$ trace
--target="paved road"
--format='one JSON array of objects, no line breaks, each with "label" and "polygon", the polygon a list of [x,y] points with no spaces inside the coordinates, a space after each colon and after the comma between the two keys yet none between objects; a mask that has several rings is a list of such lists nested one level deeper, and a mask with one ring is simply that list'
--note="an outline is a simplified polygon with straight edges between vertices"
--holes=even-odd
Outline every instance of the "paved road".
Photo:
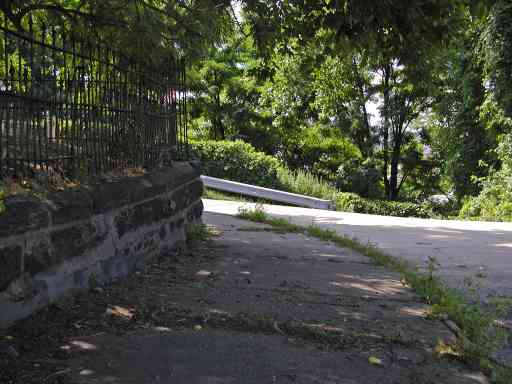
[{"label": "paved road", "polygon": [[[390,254],[401,257],[421,267],[426,267],[429,257],[434,256],[440,265],[438,273],[453,288],[466,288],[468,281],[477,285],[484,297],[499,295],[512,297],[512,223],[474,222],[392,217],[329,211],[272,205],[264,205],[265,212],[275,216],[285,217],[295,223],[304,225],[313,224],[336,230],[339,234],[357,238],[360,242],[371,242]],[[253,204],[203,199],[206,212],[236,215],[240,206],[255,206]]]}]

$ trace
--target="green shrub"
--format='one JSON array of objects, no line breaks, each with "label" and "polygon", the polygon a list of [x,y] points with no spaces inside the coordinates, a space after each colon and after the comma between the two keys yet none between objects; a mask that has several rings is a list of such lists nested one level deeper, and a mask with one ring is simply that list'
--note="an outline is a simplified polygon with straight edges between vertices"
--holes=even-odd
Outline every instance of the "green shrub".
[{"label": "green shrub", "polygon": [[504,190],[501,185],[497,184],[493,186],[488,186],[483,189],[479,196],[469,198],[465,200],[459,214],[460,218],[470,218],[488,221],[505,221],[512,222],[512,190]]},{"label": "green shrub", "polygon": [[342,191],[355,193],[361,196],[373,198],[381,197],[383,193],[380,184],[382,178],[382,174],[373,160],[369,159],[362,161],[359,159],[354,159],[344,163],[338,168],[336,178],[336,187]]},{"label": "green shrub", "polygon": [[334,180],[337,171],[340,166],[355,160],[360,160],[362,156],[360,150],[349,140],[343,137],[324,137],[318,130],[312,129],[307,131],[305,136],[297,143],[293,145],[289,145],[285,154],[285,161],[288,166],[293,169],[304,169],[313,174],[321,177],[325,179],[330,179]]},{"label": "green shrub", "polygon": [[469,198],[465,200],[458,216],[464,218],[472,218],[490,221],[507,221],[512,222],[512,133],[502,138],[502,140],[497,150],[499,156],[502,162],[502,166],[500,170],[492,173],[482,181],[482,190],[478,196]]},{"label": "green shrub", "polygon": [[434,215],[431,208],[427,203],[421,204],[367,199],[353,193],[346,193],[338,191],[334,186],[317,176],[301,170],[294,172],[285,167],[276,159],[257,151],[249,144],[239,141],[200,141],[191,143],[191,151],[202,163],[204,175],[222,178],[234,181],[256,185],[335,201],[337,210],[342,211],[404,217],[430,217]]},{"label": "green shrub", "polygon": [[415,217],[426,218],[435,216],[431,206],[427,203],[420,204],[407,202],[401,202],[362,198],[356,194],[352,193],[345,193],[341,192],[336,195],[335,203],[337,211],[345,211],[359,213],[363,213],[387,216],[410,217]]},{"label": "green shrub", "polygon": [[355,212],[360,212],[364,210],[365,204],[365,199],[354,193],[345,192],[341,192],[335,195],[335,200],[336,210],[340,211]]},{"label": "green shrub", "polygon": [[284,187],[284,190],[294,193],[325,199],[332,200],[337,191],[331,184],[317,176],[302,170],[300,170],[293,172],[284,167],[281,167],[278,173],[280,181]]},{"label": "green shrub", "polygon": [[249,144],[242,141],[199,141],[191,143],[190,149],[193,157],[195,157],[201,161],[204,174],[209,176],[227,179],[229,180],[271,188],[280,189],[284,187],[280,181],[278,175],[281,165],[278,160],[261,152],[259,152]]}]

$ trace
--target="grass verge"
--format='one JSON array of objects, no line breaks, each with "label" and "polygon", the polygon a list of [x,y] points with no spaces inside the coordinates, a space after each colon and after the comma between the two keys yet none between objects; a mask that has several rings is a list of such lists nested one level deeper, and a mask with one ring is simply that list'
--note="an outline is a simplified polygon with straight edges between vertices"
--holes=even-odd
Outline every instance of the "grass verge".
[{"label": "grass verge", "polygon": [[4,192],[0,188],[0,214],[2,214],[5,210],[5,201],[4,203],[5,196]]},{"label": "grass verge", "polygon": [[233,201],[246,202],[250,202],[253,201],[241,195],[228,193],[215,190],[214,189],[204,188],[203,197],[205,198],[217,200]]},{"label": "grass verge", "polygon": [[188,224],[185,229],[185,235],[187,243],[195,243],[200,241],[204,241],[208,240],[211,235],[209,228],[204,224],[199,223],[197,224]]},{"label": "grass verge", "polygon": [[276,201],[255,197],[247,196],[239,194],[220,191],[205,187],[203,191],[203,198],[218,200],[230,201],[256,203],[262,204],[285,205],[290,205]]},{"label": "grass verge", "polygon": [[497,325],[497,321],[510,307],[509,303],[497,302],[485,309],[480,305],[471,302],[460,294],[449,288],[435,275],[436,267],[436,262],[434,258],[430,259],[428,273],[421,273],[415,268],[404,260],[387,254],[371,244],[363,244],[354,239],[339,235],[335,231],[321,228],[315,225],[305,226],[296,225],[285,219],[272,217],[267,214],[259,205],[254,210],[246,209],[239,210],[239,218],[270,225],[280,230],[297,233],[301,233],[327,241],[330,241],[340,246],[352,249],[367,256],[375,263],[390,269],[400,274],[402,279],[402,283],[410,287],[425,300],[427,304],[431,305],[432,315],[440,318],[448,316],[457,326],[457,342],[451,348],[458,357],[467,363],[477,366],[488,375],[492,383],[499,384],[509,384],[512,376],[512,369],[496,362],[492,357],[493,353],[506,342],[507,331]]}]

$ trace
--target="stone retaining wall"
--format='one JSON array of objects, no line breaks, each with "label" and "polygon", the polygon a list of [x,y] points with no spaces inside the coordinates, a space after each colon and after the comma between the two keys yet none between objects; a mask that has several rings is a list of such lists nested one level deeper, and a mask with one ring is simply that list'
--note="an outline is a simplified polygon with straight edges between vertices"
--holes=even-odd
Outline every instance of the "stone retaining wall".
[{"label": "stone retaining wall", "polygon": [[6,327],[16,320],[25,317],[65,295],[80,289],[86,289],[95,284],[101,284],[126,275],[143,264],[146,259],[167,251],[171,256],[173,250],[183,245],[187,224],[200,221],[203,208],[201,198],[203,185],[200,179],[200,171],[192,162],[174,163],[173,168],[166,168],[142,176],[121,178],[55,193],[43,199],[31,196],[16,196],[6,199],[6,212],[0,215],[0,327]]}]

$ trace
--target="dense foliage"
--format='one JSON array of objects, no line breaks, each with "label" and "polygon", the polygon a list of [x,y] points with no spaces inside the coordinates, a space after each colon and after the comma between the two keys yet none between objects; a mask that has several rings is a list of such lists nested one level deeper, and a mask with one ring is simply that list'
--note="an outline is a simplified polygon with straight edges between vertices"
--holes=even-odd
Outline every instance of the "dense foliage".
[{"label": "dense foliage", "polygon": [[[242,141],[198,141],[192,143],[191,150],[194,157],[201,160],[203,174],[207,175],[269,188],[274,188],[295,193],[333,200],[338,211],[354,212],[407,217],[429,217],[434,215],[431,204],[426,203],[420,204],[367,199],[352,193],[344,193],[312,174],[301,170],[297,171],[292,171],[276,159],[257,150],[249,144]],[[239,164],[244,164],[243,168]]]},{"label": "dense foliage", "polygon": [[45,25],[57,26],[65,30],[68,34],[80,32],[82,39],[89,39],[95,42],[102,42],[112,48],[123,52],[123,55],[135,57],[157,67],[168,61],[169,56],[185,56],[192,60],[202,57],[209,46],[222,40],[221,36],[231,28],[231,18],[229,14],[232,3],[228,0],[191,0],[185,1],[147,0],[3,0],[0,3],[0,19],[6,21],[10,27],[26,33],[29,29],[29,20],[33,20],[36,31]]},{"label": "dense foliage", "polygon": [[[383,201],[405,202],[420,206],[432,196],[441,196],[450,203],[440,209],[447,211],[461,208],[460,217],[510,221],[511,188],[510,149],[512,106],[512,6],[509,0],[391,0],[384,2],[365,0],[279,2],[268,0],[213,1],[209,0],[103,0],[81,1],[4,0],[0,4],[0,16],[13,28],[27,30],[30,18],[36,20],[36,29],[50,23],[71,32],[80,32],[159,68],[170,56],[186,57],[188,65],[188,111],[191,134],[196,140],[242,140],[272,158],[273,163],[247,148],[247,156],[260,160],[236,165],[239,169],[232,169],[228,160],[223,175],[289,189],[274,169],[284,166],[295,174],[319,179],[330,189],[378,200],[378,207],[386,205]],[[239,143],[230,148],[223,144],[205,157],[214,159],[222,151],[238,151]],[[346,198],[354,208],[358,200]]]},{"label": "dense foliage", "polygon": [[500,159],[502,159],[502,164],[500,170],[494,170],[486,177],[481,180],[482,190],[478,196],[467,198],[461,210],[461,217],[474,217],[486,220],[512,221],[512,135],[508,134],[502,139],[498,147],[497,152]]},{"label": "dense foliage", "polygon": [[191,152],[193,157],[201,161],[203,174],[214,177],[222,178],[234,181],[261,186],[280,189],[284,187],[279,178],[280,162],[274,158],[258,151],[249,144],[242,141],[199,141],[191,143]]},{"label": "dense foliage", "polygon": [[[381,4],[370,1],[307,1],[298,3],[262,1],[235,2],[237,11],[232,14],[232,28],[223,35],[222,43],[210,47],[206,58],[197,61],[191,68],[190,116],[195,136],[202,140],[242,140],[275,159],[297,174],[305,174],[318,178],[332,190],[349,193],[338,200],[339,208],[376,213],[426,216],[432,214],[430,201],[436,201],[435,210],[453,216],[459,208],[461,217],[494,220],[510,220],[511,189],[510,178],[510,147],[512,99],[511,65],[512,61],[512,7],[508,1],[392,1]],[[274,179],[274,186],[287,187],[275,179],[277,172],[267,176]],[[375,209],[369,206],[367,198],[375,199]]]},{"label": "dense foliage", "polygon": [[432,217],[436,215],[431,205],[427,202],[420,204],[408,202],[401,202],[372,199],[365,199],[355,194],[349,193],[340,193],[336,195],[336,206],[337,210],[341,211],[363,213],[388,216],[409,217],[416,217],[425,218]]}]

